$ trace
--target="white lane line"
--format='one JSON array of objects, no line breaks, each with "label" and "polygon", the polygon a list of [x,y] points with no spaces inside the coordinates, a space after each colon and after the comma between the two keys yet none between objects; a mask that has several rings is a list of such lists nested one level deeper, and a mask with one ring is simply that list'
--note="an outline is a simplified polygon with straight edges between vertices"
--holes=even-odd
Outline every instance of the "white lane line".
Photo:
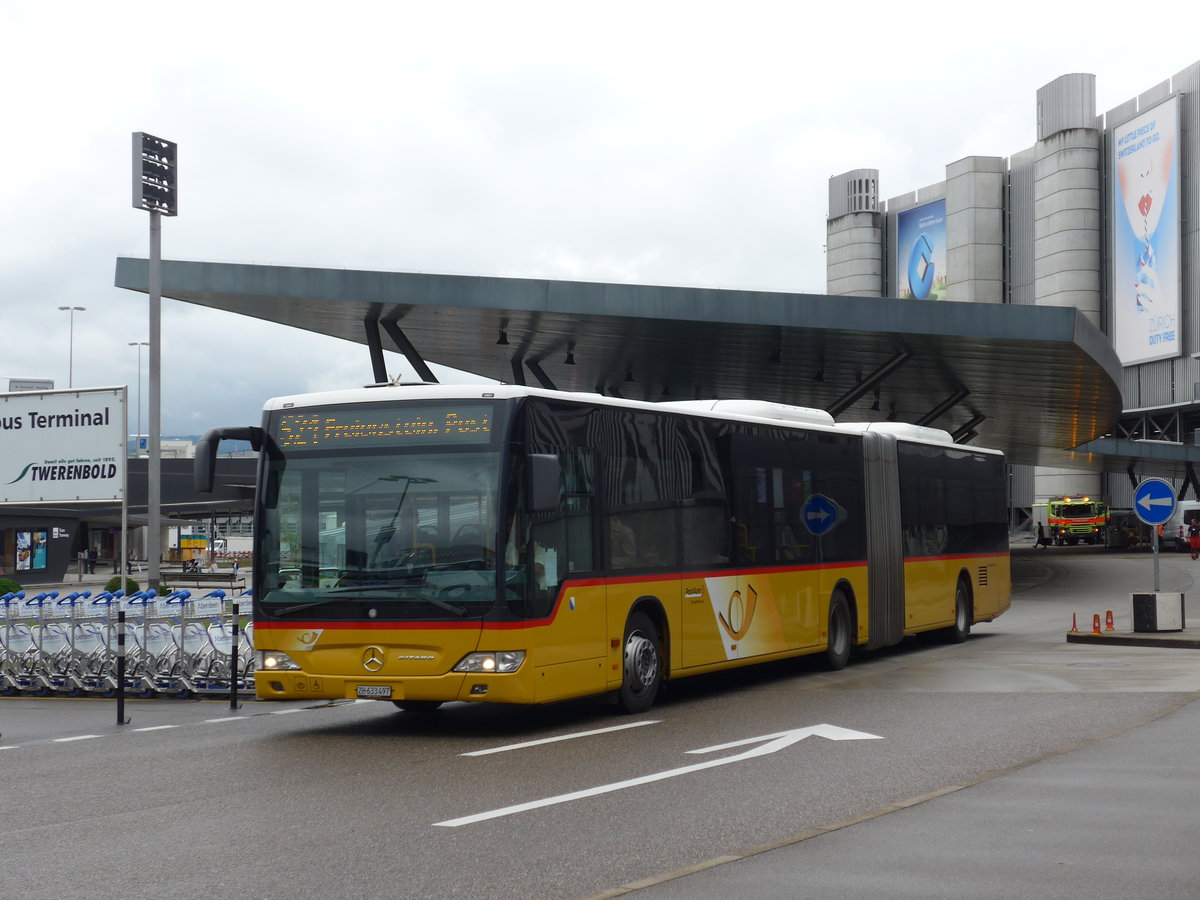
[{"label": "white lane line", "polygon": [[88,735],[83,735],[54,739],[54,742],[71,742],[92,739],[102,737],[99,735],[90,734]]},{"label": "white lane line", "polygon": [[161,730],[172,729],[180,726],[167,724],[169,725],[164,725],[145,727],[134,729],[134,731],[141,732],[147,732]]},{"label": "white lane line", "polygon": [[231,717],[227,717],[210,719],[204,720],[204,723],[217,723],[241,721],[248,721],[248,717],[240,717],[235,716]]},{"label": "white lane line", "polygon": [[480,756],[527,748],[552,743],[624,730],[654,724],[659,724],[663,720],[646,720],[615,726],[531,741],[463,753],[462,756]]},{"label": "white lane line", "polygon": [[19,745],[3,745],[5,746],[0,746],[0,750],[19,749]]},{"label": "white lane line", "polygon": [[269,713],[272,715],[281,715],[293,713],[297,713],[307,711],[305,708],[290,708],[292,709],[287,709],[272,711]]}]

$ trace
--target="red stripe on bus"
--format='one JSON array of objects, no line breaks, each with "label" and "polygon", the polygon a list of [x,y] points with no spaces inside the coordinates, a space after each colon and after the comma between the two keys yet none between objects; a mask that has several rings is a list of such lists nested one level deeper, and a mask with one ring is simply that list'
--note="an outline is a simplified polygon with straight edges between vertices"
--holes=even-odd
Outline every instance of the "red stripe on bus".
[{"label": "red stripe on bus", "polygon": [[368,630],[427,630],[431,628],[461,630],[479,628],[486,630],[512,630],[548,626],[557,617],[565,594],[570,590],[591,587],[626,584],[654,584],[704,578],[751,576],[866,567],[865,559],[838,563],[813,564],[793,567],[760,567],[749,569],[730,569],[702,572],[568,580],[561,585],[553,608],[547,616],[537,619],[490,622],[430,619],[413,622],[379,621],[370,620],[334,621],[317,620],[255,621],[255,630],[294,630],[319,628],[337,630],[361,629]]},{"label": "red stripe on bus", "polygon": [[1009,553],[991,554],[968,553],[966,554],[932,555],[928,556],[908,556],[904,557],[904,563],[914,562],[947,561],[973,559],[1002,559],[1009,558]]}]

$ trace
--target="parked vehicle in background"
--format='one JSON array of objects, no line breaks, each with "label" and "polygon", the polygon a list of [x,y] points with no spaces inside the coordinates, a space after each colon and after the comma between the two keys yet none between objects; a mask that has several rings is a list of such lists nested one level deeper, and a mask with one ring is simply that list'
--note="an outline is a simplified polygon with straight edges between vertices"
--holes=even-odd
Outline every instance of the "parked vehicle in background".
[{"label": "parked vehicle in background", "polygon": [[1046,505],[1048,530],[1055,545],[1074,545],[1078,543],[1100,544],[1105,542],[1105,535],[1109,522],[1109,512],[1107,504],[1084,497],[1079,498],[1066,497],[1048,500]]},{"label": "parked vehicle in background", "polygon": [[249,560],[253,547],[253,538],[248,535],[231,535],[215,538],[213,542],[213,556],[218,559],[236,559]]},{"label": "parked vehicle in background", "polygon": [[1200,518],[1200,501],[1179,501],[1171,517],[1163,526],[1161,549],[1170,549],[1181,552],[1189,549],[1189,544],[1187,532],[1188,526],[1193,518]]}]

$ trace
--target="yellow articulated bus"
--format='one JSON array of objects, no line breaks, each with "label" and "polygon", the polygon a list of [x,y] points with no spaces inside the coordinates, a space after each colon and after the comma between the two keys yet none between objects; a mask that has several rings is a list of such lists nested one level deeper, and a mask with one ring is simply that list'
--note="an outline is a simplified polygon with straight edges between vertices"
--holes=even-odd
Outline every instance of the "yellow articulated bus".
[{"label": "yellow articulated bus", "polygon": [[428,710],[450,700],[535,704],[609,692],[630,712],[648,709],[664,683],[684,676],[807,654],[822,654],[830,669],[845,666],[853,650],[884,647],[918,632],[940,630],[949,640],[965,640],[973,623],[994,620],[1010,603],[1005,464],[1001,453],[954,444],[947,432],[896,423],[838,425],[824,412],[756,401],[643,402],[506,385],[389,384],[361,390],[287,397],[267,402],[261,427],[214,428],[197,446],[196,487],[211,490],[218,444],[222,438],[249,440],[260,453],[253,558],[253,609],[257,694],[262,699],[377,698],[409,710]]}]

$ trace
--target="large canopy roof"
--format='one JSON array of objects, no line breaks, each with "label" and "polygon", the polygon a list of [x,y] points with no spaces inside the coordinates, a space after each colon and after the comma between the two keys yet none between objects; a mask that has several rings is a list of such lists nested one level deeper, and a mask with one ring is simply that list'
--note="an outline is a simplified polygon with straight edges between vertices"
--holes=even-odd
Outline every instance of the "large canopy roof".
[{"label": "large canopy roof", "polygon": [[[1073,308],[842,297],[790,293],[171,261],[162,261],[162,296],[365,344],[363,383],[384,379],[382,346],[396,346],[420,375],[427,360],[498,380],[645,399],[753,398],[827,409],[840,421],[896,419],[945,429],[962,441],[1004,450],[1013,463],[1125,469],[1126,461],[1072,450],[1111,431],[1121,413],[1120,364],[1106,336]],[[149,267],[144,259],[118,258],[116,286],[146,293]]]}]

